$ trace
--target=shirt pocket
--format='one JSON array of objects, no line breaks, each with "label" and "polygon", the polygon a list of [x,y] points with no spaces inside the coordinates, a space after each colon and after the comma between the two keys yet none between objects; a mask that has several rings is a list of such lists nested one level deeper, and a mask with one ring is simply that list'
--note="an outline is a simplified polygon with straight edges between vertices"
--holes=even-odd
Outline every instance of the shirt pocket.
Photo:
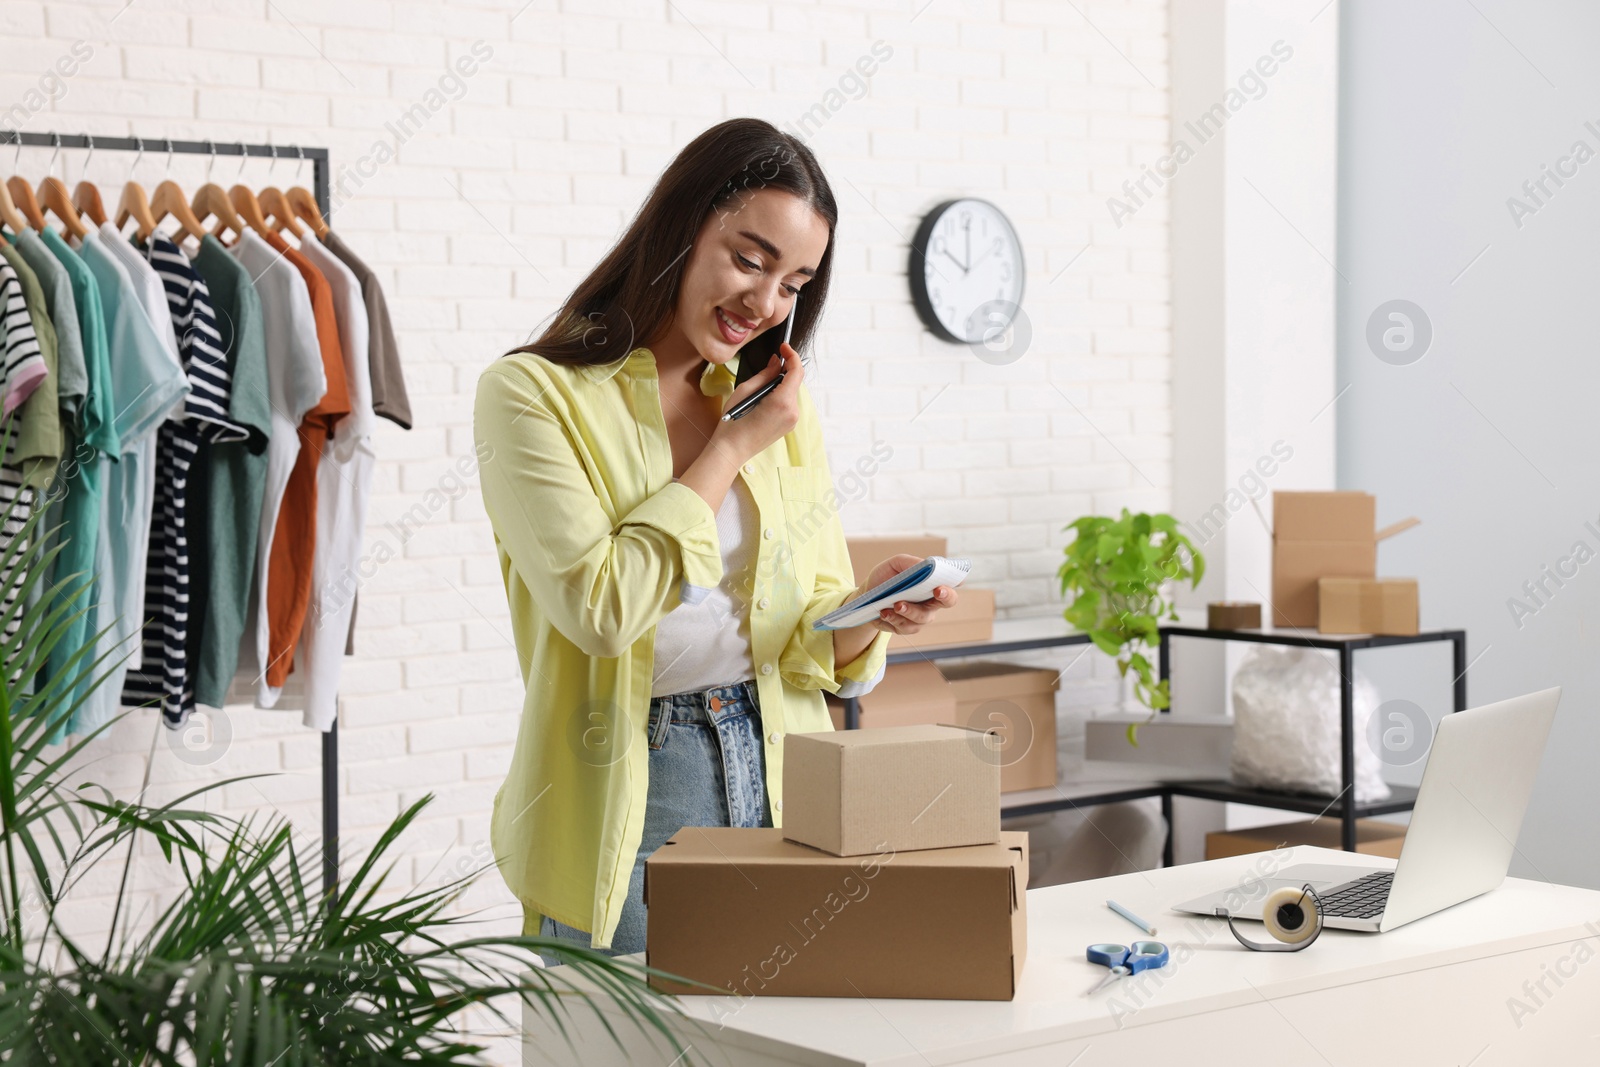
[{"label": "shirt pocket", "polygon": [[786,545],[798,586],[801,603],[808,601],[813,590],[816,574],[816,563],[821,541],[834,517],[829,498],[830,482],[822,468],[810,465],[789,465],[776,468],[786,527]]}]

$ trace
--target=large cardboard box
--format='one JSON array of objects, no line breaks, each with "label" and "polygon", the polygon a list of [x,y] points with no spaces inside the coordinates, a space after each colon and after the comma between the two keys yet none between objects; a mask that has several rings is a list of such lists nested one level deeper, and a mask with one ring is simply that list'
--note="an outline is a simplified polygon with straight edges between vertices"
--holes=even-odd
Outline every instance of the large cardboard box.
[{"label": "large cardboard box", "polygon": [[1416,635],[1419,631],[1419,605],[1417,580],[1401,578],[1367,579],[1323,577],[1319,582],[1319,603],[1318,630],[1323,633],[1397,635]]},{"label": "large cardboard box", "polygon": [[[932,723],[957,723],[956,695],[934,661],[923,660],[916,662],[887,665],[883,677],[872,690],[858,698],[861,728],[870,728]],[[826,699],[835,730],[844,730],[844,701],[830,695]]]},{"label": "large cardboard box", "polygon": [[[816,996],[991,1000],[1012,1000],[1026,956],[1027,833],[1007,831],[996,844],[841,858],[788,841],[776,829],[684,828],[647,860],[644,891],[648,912],[647,965],[738,996]],[[653,976],[654,987],[673,994],[708,993],[706,989]]]},{"label": "large cardboard box", "polygon": [[995,731],[1000,743],[1001,793],[1056,786],[1057,780],[1057,726],[1055,694],[1059,686],[1059,671],[1010,663],[989,661],[945,662],[938,667],[956,697],[956,723],[968,727]]},{"label": "large cardboard box", "polygon": [[997,842],[1000,836],[1000,745],[992,732],[928,724],[873,729],[792,734],[785,737],[783,758],[784,838],[839,856],[865,855],[888,848],[897,852]]},{"label": "large cardboard box", "polygon": [[[1273,850],[1282,847],[1305,844],[1334,849],[1342,848],[1340,819],[1329,817],[1320,817],[1313,820],[1207,834],[1205,858],[1209,860]],[[1370,819],[1359,819],[1357,823],[1357,853],[1399,858],[1406,831],[1405,825]]]},{"label": "large cardboard box", "polygon": [[1318,624],[1318,582],[1322,577],[1375,578],[1377,543],[1417,524],[1416,518],[1409,518],[1375,531],[1375,498],[1366,492],[1274,492],[1272,625],[1310,627]]},{"label": "large cardboard box", "polygon": [[[925,647],[988,642],[992,639],[995,614],[994,590],[964,585],[959,587],[956,605],[940,611],[917,634],[909,636],[893,635],[888,642],[889,650],[896,651]],[[948,554],[946,538],[936,535],[854,536],[846,539],[857,586],[865,583],[873,567],[889,556],[905,553],[923,557]]]}]

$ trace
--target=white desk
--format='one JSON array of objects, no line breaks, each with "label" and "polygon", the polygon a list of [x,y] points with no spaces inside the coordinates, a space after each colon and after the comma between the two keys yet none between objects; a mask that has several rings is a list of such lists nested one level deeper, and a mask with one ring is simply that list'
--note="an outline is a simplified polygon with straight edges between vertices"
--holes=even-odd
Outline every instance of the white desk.
[{"label": "white desk", "polygon": [[[923,1067],[952,1064],[1100,1067],[1105,1064],[1150,1063],[1331,1067],[1397,1064],[1519,1067],[1540,1062],[1600,1064],[1600,892],[1517,879],[1482,897],[1381,935],[1329,930],[1300,954],[1254,953],[1237,944],[1221,920],[1179,915],[1169,905],[1298,862],[1392,867],[1391,860],[1305,846],[1282,851],[1192,864],[1029,891],[1029,954],[1018,994],[1011,1003],[882,999],[685,997],[681,1032],[703,1062],[771,1067]],[[672,1064],[677,1054],[616,1020],[628,1051],[620,1051],[589,1011],[574,1005],[570,1020],[579,1052],[575,1053],[530,1015],[524,1065]],[[1174,955],[1166,969],[1125,979],[1090,999],[1083,993],[1106,972],[1084,960],[1084,946],[1095,941],[1127,942],[1145,936],[1104,906],[1112,897],[1155,924]],[[1250,923],[1247,936],[1266,937],[1259,923]]]}]

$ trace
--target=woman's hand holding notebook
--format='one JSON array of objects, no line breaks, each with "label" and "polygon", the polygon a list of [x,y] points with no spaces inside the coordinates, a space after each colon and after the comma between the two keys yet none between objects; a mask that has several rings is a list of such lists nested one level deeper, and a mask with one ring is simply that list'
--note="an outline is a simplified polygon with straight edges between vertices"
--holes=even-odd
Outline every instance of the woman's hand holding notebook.
[{"label": "woman's hand holding notebook", "polygon": [[900,602],[918,603],[931,599],[935,589],[941,586],[958,587],[970,571],[971,564],[969,559],[938,556],[929,556],[819,619],[812,627],[816,630],[846,629],[873,621],[882,610]]}]

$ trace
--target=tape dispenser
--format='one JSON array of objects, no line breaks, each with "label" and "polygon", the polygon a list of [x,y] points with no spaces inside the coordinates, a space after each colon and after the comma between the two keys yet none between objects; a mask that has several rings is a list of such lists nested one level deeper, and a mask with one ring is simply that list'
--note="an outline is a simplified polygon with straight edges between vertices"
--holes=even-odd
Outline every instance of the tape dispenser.
[{"label": "tape dispenser", "polygon": [[1232,913],[1226,907],[1216,907],[1215,915],[1226,918],[1231,933],[1243,946],[1253,951],[1290,952],[1303,950],[1315,941],[1323,929],[1321,898],[1309,883],[1301,887],[1283,886],[1271,892],[1264,901],[1262,921],[1275,942],[1260,942],[1249,939],[1236,927]]}]

